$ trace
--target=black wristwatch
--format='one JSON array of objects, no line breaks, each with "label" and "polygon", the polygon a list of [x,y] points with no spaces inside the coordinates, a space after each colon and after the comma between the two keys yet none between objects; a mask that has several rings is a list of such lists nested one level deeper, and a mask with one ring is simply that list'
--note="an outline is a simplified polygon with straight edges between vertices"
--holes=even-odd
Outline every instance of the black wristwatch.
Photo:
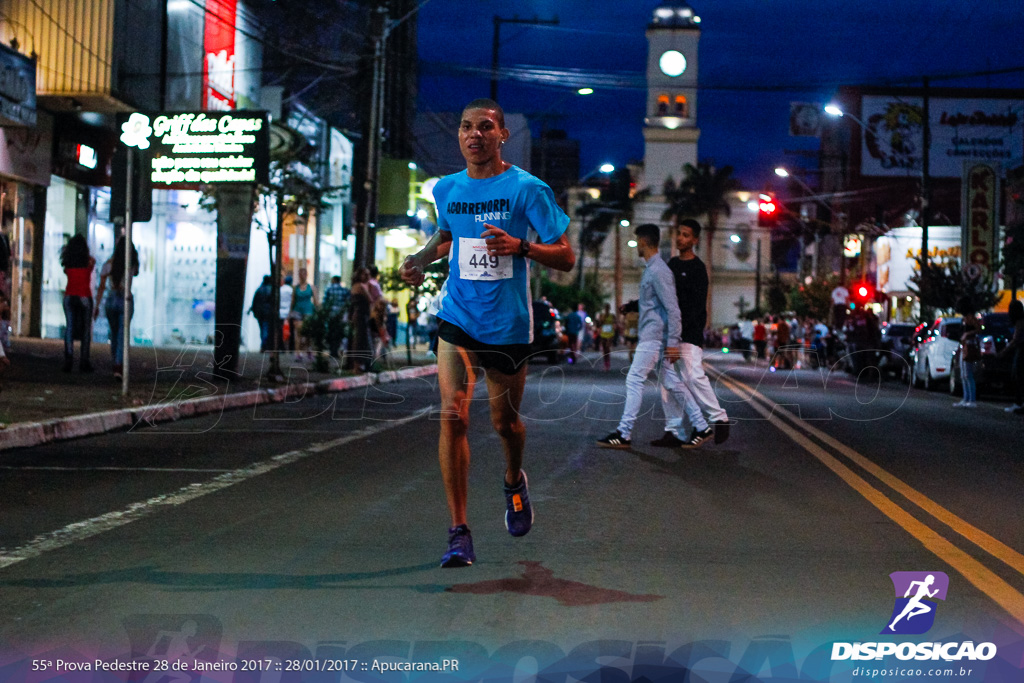
[{"label": "black wristwatch", "polygon": [[525,239],[521,239],[520,243],[519,252],[518,252],[520,256],[527,257],[530,251],[530,242]]}]

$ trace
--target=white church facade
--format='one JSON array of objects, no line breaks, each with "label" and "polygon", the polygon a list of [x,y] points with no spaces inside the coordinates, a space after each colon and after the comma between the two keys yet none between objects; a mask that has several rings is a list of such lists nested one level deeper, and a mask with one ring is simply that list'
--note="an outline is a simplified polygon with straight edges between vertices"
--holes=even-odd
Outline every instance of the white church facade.
[{"label": "white church facade", "polygon": [[[654,223],[662,227],[662,252],[666,259],[674,253],[673,236],[674,221],[661,218],[667,206],[663,192],[664,183],[671,177],[678,184],[683,178],[685,164],[697,165],[700,130],[698,126],[698,47],[700,36],[700,18],[687,3],[680,0],[664,0],[654,11],[646,32],[648,42],[646,110],[642,126],[645,152],[642,165],[630,166],[636,188],[649,191],[646,199],[635,203],[632,224]],[[770,260],[770,235],[767,229],[758,228],[757,193],[739,191],[730,196],[730,216],[721,216],[712,244],[709,321],[715,329],[733,324],[745,313],[755,307],[759,270],[763,289]],[[584,260],[588,273],[596,271],[609,301],[613,303],[637,298],[642,267],[630,242],[633,238],[632,227],[621,227],[609,234],[596,261],[592,254],[586,254]],[[570,192],[568,211],[572,219],[570,238],[579,253],[579,237],[583,224],[575,210],[590,198],[586,187]],[[706,235],[702,235],[697,255],[708,264]],[[696,217],[706,229],[706,216]],[[616,259],[621,265],[616,278]]]}]

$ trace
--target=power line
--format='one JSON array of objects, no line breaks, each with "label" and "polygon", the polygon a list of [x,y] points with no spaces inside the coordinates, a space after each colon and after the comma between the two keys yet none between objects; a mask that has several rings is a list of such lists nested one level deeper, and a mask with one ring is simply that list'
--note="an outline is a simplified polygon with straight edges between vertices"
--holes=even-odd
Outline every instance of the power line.
[{"label": "power line", "polygon": [[[648,86],[645,72],[617,72],[528,65],[509,65],[498,68],[498,78],[562,90],[585,87],[625,90],[646,90]],[[819,90],[840,85],[833,79],[824,79],[770,85],[743,83],[702,83],[686,88],[701,91],[772,92],[801,92]],[[428,71],[432,69],[445,72],[490,78],[493,72],[490,68],[485,67],[447,62],[424,61],[420,64]],[[942,74],[927,76],[933,80],[952,80],[1018,73],[1024,73],[1024,66],[1013,66],[1004,68]],[[914,75],[879,80],[874,83],[860,83],[867,87],[877,87],[919,83],[924,76]]]}]

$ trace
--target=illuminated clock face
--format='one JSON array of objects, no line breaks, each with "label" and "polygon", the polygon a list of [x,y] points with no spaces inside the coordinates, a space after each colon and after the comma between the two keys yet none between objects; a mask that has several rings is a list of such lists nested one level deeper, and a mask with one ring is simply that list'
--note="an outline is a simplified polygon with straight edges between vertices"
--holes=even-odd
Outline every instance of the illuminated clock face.
[{"label": "illuminated clock face", "polygon": [[673,77],[681,75],[685,70],[687,65],[685,56],[680,52],[675,50],[668,50],[662,54],[659,60],[659,66],[662,72],[668,76]]}]

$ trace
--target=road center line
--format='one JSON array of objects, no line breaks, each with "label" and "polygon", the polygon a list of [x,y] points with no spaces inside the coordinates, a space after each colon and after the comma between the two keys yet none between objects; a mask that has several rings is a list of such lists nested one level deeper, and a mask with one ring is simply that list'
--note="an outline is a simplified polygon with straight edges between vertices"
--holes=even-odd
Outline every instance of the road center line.
[{"label": "road center line", "polygon": [[205,482],[186,485],[174,492],[153,497],[145,501],[134,503],[125,508],[82,521],[72,523],[60,529],[40,535],[21,547],[10,550],[0,550],[0,569],[69,545],[142,519],[169,507],[177,506],[321,453],[404,425],[428,415],[439,407],[434,404],[404,418],[378,423],[331,441],[312,445],[306,448],[284,453],[263,461],[221,474]]},{"label": "road center line", "polygon": [[779,407],[755,390],[734,380],[719,376],[718,380],[742,398],[741,389],[752,399],[750,405],[776,427],[832,471],[885,515],[898,524],[943,561],[960,573],[973,585],[994,601],[1017,622],[1010,625],[1019,633],[1024,634],[1024,596],[989,569],[903,509],[833,456],[774,413]]},{"label": "road center line", "polygon": [[858,452],[802,419],[783,406],[775,403],[759,392],[735,378],[730,377],[722,380],[732,382],[746,391],[754,398],[759,398],[772,409],[775,414],[785,416],[799,428],[846,457],[895,491],[903,496],[974,544],[1005,563],[1019,573],[1024,574],[1024,555],[963,519],[898,478]]}]

